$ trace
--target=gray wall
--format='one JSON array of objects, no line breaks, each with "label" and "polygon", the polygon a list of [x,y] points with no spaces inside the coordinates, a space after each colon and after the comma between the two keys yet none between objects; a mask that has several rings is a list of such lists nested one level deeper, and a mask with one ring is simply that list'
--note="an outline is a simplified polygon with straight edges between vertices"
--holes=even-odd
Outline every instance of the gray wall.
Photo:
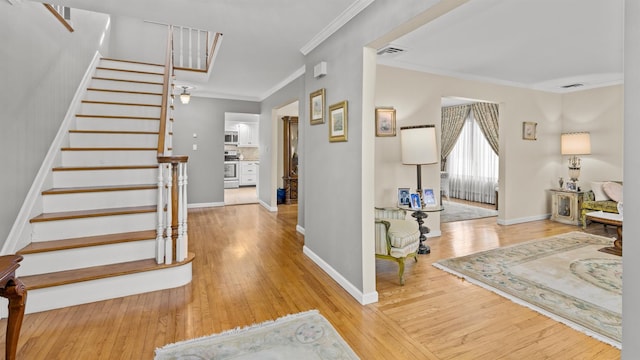
[{"label": "gray wall", "polygon": [[637,305],[640,301],[640,261],[634,259],[640,255],[640,225],[636,220],[640,218],[640,187],[636,186],[640,183],[640,158],[636,155],[640,153],[640,144],[637,139],[640,135],[640,122],[637,117],[640,112],[640,62],[640,2],[633,0],[626,0],[625,5],[625,39],[624,50],[625,54],[624,95],[624,115],[625,119],[624,130],[624,181],[625,185],[624,194],[624,217],[634,221],[626,221],[624,227],[624,237],[623,286],[623,337],[622,360],[640,359],[640,309]]},{"label": "gray wall", "polygon": [[168,31],[167,26],[146,22],[140,19],[123,16],[111,16],[112,23],[111,40],[109,52],[111,57],[122,59],[153,63],[164,64],[166,52],[166,45],[168,37]]},{"label": "gray wall", "polygon": [[[208,204],[224,202],[224,177],[223,173],[224,151],[224,112],[256,113],[260,113],[260,103],[256,102],[207,98],[192,96],[189,104],[184,105],[179,101],[175,101],[173,147],[173,153],[177,155],[189,155],[188,172],[188,204]],[[193,144],[197,144],[197,150],[193,150]],[[198,137],[193,137],[194,132]]]},{"label": "gray wall", "polygon": [[[299,186],[298,193],[298,225],[304,228],[304,217],[305,199],[304,194],[305,184],[305,168],[306,170],[304,128],[301,124],[305,118],[302,114],[306,113],[306,105],[304,93],[304,76],[301,76],[261,102],[260,130],[260,155],[259,196],[261,201],[273,207],[276,206],[275,190],[279,182],[273,180],[274,170],[276,179],[284,176],[276,171],[278,162],[284,161],[280,158],[282,142],[282,121],[274,113],[280,108],[295,101],[299,101],[299,177],[298,182]],[[274,140],[274,130],[276,135]]]},{"label": "gray wall", "polygon": [[68,107],[85,72],[97,50],[104,54],[109,39],[107,27],[108,16],[74,9],[72,16],[75,32],[71,33],[40,3],[25,1],[12,5],[6,1],[0,1],[0,31],[3,40],[0,49],[0,58],[2,62],[0,69],[0,118],[2,129],[0,133],[0,151],[3,155],[3,169],[0,173],[0,196],[2,203],[0,210],[0,242],[4,243],[45,156],[66,114]]},{"label": "gray wall", "polygon": [[[374,99],[363,99],[363,62],[368,60],[363,57],[363,47],[430,7],[430,2],[414,0],[402,2],[402,12],[397,2],[381,0],[375,2],[307,56],[305,60],[308,71],[305,76],[305,95],[325,87],[327,106],[344,100],[348,100],[348,142],[330,143],[328,139],[328,124],[308,126],[308,114],[301,112],[306,145],[305,194],[305,245],[360,291],[367,292],[370,284],[364,285],[363,279],[370,278],[363,266],[363,256],[373,259],[374,254],[363,254],[363,241],[372,241],[363,237],[363,214],[362,203],[373,203],[374,193],[362,195],[363,167],[373,167],[372,163],[363,164],[363,121],[370,121],[374,111],[373,107],[363,114],[363,101],[368,102]],[[321,61],[326,61],[328,75],[314,80],[312,68]],[[375,151],[371,146],[366,152]],[[374,173],[365,175],[374,178]],[[371,229],[373,229],[373,218],[371,218]]]}]

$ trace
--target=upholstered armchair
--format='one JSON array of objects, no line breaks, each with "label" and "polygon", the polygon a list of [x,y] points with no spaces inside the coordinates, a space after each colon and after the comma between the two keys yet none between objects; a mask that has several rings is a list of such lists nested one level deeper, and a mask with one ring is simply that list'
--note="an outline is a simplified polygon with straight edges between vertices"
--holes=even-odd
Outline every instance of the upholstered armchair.
[{"label": "upholstered armchair", "polygon": [[419,244],[420,233],[416,222],[410,219],[406,219],[406,210],[395,208],[375,208],[375,233],[376,239],[375,250],[377,258],[396,261],[399,265],[399,280],[401,285],[404,285],[404,280],[405,258],[414,258],[417,263],[417,252]]}]

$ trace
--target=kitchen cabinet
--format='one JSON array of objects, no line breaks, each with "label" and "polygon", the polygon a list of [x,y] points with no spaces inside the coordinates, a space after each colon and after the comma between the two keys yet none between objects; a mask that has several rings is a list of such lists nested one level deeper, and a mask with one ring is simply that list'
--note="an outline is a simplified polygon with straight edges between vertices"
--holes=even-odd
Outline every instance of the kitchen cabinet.
[{"label": "kitchen cabinet", "polygon": [[240,161],[240,169],[239,186],[253,186],[257,184],[258,173],[259,167],[259,161]]},{"label": "kitchen cabinet", "polygon": [[259,143],[259,134],[258,123],[238,123],[238,147],[258,147]]}]

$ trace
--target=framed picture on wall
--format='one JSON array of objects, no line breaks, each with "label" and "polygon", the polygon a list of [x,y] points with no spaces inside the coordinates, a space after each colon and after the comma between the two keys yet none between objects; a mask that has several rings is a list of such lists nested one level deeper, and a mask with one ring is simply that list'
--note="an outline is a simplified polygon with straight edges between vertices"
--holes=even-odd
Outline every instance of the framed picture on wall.
[{"label": "framed picture on wall", "polygon": [[383,107],[379,108],[376,108],[375,120],[376,130],[376,136],[380,137],[385,136],[396,136],[396,111],[394,108]]},{"label": "framed picture on wall", "polygon": [[524,140],[537,140],[536,135],[536,131],[537,123],[535,122],[523,122],[523,132],[522,136]]},{"label": "framed picture on wall", "polygon": [[347,141],[348,117],[347,100],[334,104],[329,107],[329,141],[334,142]]},{"label": "framed picture on wall", "polygon": [[325,90],[326,89],[322,88],[310,94],[310,124],[313,125],[317,124],[321,124],[325,122],[325,116],[324,112],[325,102]]}]

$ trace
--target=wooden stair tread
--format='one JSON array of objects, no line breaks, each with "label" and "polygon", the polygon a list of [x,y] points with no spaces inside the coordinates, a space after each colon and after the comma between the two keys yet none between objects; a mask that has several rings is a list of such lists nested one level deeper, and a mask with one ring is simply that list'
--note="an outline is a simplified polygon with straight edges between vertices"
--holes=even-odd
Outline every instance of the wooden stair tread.
[{"label": "wooden stair tread", "polygon": [[161,73],[146,71],[136,70],[126,69],[116,68],[112,68],[99,66],[95,68],[98,70],[103,70],[114,71],[132,73],[150,75],[156,75],[163,76],[164,74],[165,73]]},{"label": "wooden stair tread", "polygon": [[153,205],[151,206],[125,207],[121,208],[95,209],[90,210],[74,211],[50,213],[43,213],[29,220],[31,223],[38,222],[62,220],[95,217],[119,215],[146,213],[157,211],[157,207]]},{"label": "wooden stair tread", "polygon": [[121,82],[125,82],[141,84],[160,85],[165,85],[161,82],[143,81],[138,80],[134,80],[122,79],[115,78],[99,77],[95,76],[91,79],[98,80],[114,81]]},{"label": "wooden stair tread", "polygon": [[41,193],[44,195],[66,194],[77,193],[100,192],[120,191],[141,190],[157,189],[158,186],[155,184],[141,184],[139,185],[119,185],[99,186],[79,187],[57,188],[53,188],[46,190]]},{"label": "wooden stair tread", "polygon": [[157,169],[159,165],[126,165],[122,166],[96,166],[74,167],[56,167],[51,170],[55,171],[83,171],[106,170],[122,170],[145,169]]},{"label": "wooden stair tread", "polygon": [[77,114],[74,116],[82,118],[90,118],[111,119],[115,119],[138,120],[154,120],[158,121],[161,119],[158,117],[149,117],[139,116],[117,115],[103,115],[83,114]]},{"label": "wooden stair tread", "polygon": [[163,105],[159,104],[135,103],[118,102],[110,101],[106,101],[86,100],[85,100],[80,101],[84,104],[90,104],[111,105],[132,106],[137,106],[156,107],[160,107]]},{"label": "wooden stair tread", "polygon": [[143,147],[139,148],[133,147],[107,147],[103,148],[97,147],[99,148],[81,147],[64,147],[60,149],[63,151],[156,151],[158,148],[149,148]]},{"label": "wooden stair tread", "polygon": [[160,133],[156,131],[155,132],[151,131],[128,131],[106,130],[69,130],[69,133],[86,134],[109,134],[118,135],[125,134],[148,135],[157,135]]},{"label": "wooden stair tread", "polygon": [[147,231],[142,231],[122,233],[83,237],[49,241],[37,242],[32,243],[17,252],[17,253],[22,255],[62,250],[79,248],[103,245],[137,241],[142,240],[154,239],[157,233],[156,230],[145,230]]},{"label": "wooden stair tread", "polygon": [[132,60],[118,59],[106,57],[102,57],[101,60],[105,60],[119,62],[129,63],[146,65],[162,67],[164,68],[165,65],[157,63],[153,63],[136,61]]},{"label": "wooden stair tread", "polygon": [[163,264],[157,264],[155,259],[149,259],[99,266],[37,275],[21,276],[20,280],[25,284],[27,291],[32,290],[69,284],[118,276],[138,273],[172,267],[180,266],[190,262],[196,257],[191,251],[183,262],[177,262],[169,265]]},{"label": "wooden stair tread", "polygon": [[116,93],[136,94],[139,95],[147,95],[162,96],[162,93],[152,92],[135,91],[129,90],[106,89],[100,88],[92,88],[90,87],[86,89],[89,91],[107,92]]}]

